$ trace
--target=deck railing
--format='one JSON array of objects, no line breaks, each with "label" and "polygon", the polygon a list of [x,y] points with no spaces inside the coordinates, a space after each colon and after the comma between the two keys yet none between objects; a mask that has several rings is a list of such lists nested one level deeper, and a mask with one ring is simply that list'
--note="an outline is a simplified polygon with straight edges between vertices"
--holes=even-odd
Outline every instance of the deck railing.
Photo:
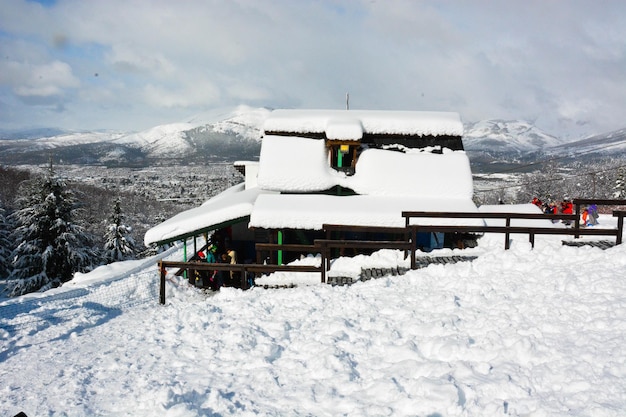
[{"label": "deck railing", "polygon": [[188,274],[194,271],[212,271],[235,272],[240,273],[241,281],[241,289],[249,289],[247,278],[248,273],[271,273],[279,271],[292,272],[311,272],[320,273],[322,268],[318,266],[308,265],[277,265],[255,264],[237,264],[217,263],[195,262],[159,261],[158,264],[160,275],[159,303],[165,304],[165,285],[167,272],[166,268],[176,268],[188,270]]}]

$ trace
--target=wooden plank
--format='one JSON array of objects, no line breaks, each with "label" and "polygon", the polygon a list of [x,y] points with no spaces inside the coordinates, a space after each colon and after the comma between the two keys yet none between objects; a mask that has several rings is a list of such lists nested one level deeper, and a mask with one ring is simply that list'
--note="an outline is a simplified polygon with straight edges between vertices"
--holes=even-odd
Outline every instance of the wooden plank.
[{"label": "wooden plank", "polygon": [[194,262],[162,261],[161,264],[163,268],[184,268],[192,270],[205,271],[211,271],[215,270],[224,271],[232,271],[237,272],[241,271],[260,272],[290,271],[295,272],[320,272],[320,267],[309,265],[276,265],[254,264],[238,264]]},{"label": "wooden plank", "polygon": [[555,234],[574,235],[578,233],[582,235],[608,235],[606,236],[616,235],[618,229],[582,228],[578,229],[568,228],[515,227],[495,226],[470,226],[448,225],[412,225],[411,227],[418,231],[461,232],[494,233],[529,234],[527,233],[542,234]]},{"label": "wooden plank", "polygon": [[381,249],[385,248],[402,249],[411,249],[411,242],[403,241],[380,241],[358,240],[344,240],[322,239],[316,239],[314,243],[331,248],[358,248]]},{"label": "wooden plank", "polygon": [[579,205],[586,205],[590,204],[603,205],[626,205],[626,199],[605,199],[583,198],[576,198],[572,200],[572,204]]},{"label": "wooden plank", "polygon": [[321,228],[325,231],[344,231],[351,232],[374,233],[404,234],[406,231],[406,227],[395,227],[373,226],[347,225],[331,224],[324,224]]},{"label": "wooden plank", "polygon": [[284,244],[262,243],[256,243],[255,247],[257,251],[262,250],[268,251],[273,250],[278,250],[299,252],[314,253],[320,249],[319,247],[314,245],[296,244]]},{"label": "wooden plank", "polygon": [[577,215],[571,214],[555,214],[533,213],[504,213],[460,212],[435,212],[413,211],[403,211],[402,216],[406,218],[443,218],[466,219],[538,219],[561,220],[575,220]]}]

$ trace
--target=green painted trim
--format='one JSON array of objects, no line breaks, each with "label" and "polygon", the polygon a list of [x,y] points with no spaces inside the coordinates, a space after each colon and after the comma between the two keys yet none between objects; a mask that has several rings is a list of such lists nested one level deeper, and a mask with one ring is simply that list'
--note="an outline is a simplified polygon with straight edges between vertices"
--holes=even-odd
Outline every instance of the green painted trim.
[{"label": "green painted trim", "polygon": [[[277,264],[279,265],[283,265],[283,252],[282,250],[278,250],[277,257]],[[282,230],[278,230],[277,235],[278,244],[281,245],[283,244],[283,234]]]},{"label": "green painted trim", "polygon": [[153,242],[158,246],[159,246],[183,240],[187,238],[192,237],[198,236],[208,232],[216,230],[236,224],[244,222],[249,222],[251,216],[245,216],[234,219],[202,228],[186,233],[179,235],[161,241]]}]

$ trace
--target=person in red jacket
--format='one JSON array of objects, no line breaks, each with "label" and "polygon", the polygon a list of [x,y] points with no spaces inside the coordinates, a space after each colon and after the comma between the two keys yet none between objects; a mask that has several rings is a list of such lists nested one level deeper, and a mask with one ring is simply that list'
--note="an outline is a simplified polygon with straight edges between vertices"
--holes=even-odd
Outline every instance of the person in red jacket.
[{"label": "person in red jacket", "polygon": [[[571,201],[567,198],[565,198],[565,199],[561,204],[561,210],[562,214],[573,214],[573,205]],[[568,220],[564,220],[565,225],[570,225],[572,221]]]}]

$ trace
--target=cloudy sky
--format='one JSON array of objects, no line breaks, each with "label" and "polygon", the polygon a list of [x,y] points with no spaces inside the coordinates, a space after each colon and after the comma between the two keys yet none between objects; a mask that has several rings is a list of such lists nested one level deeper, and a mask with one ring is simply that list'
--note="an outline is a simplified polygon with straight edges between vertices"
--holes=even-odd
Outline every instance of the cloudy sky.
[{"label": "cloudy sky", "polygon": [[556,135],[571,136],[603,132],[626,127],[626,1],[620,0],[441,0],[48,0],[42,1],[0,0],[0,128],[45,127],[139,130],[166,123],[180,121],[209,110],[243,104],[276,108],[345,108],[348,91],[351,108],[457,111],[465,122],[496,118],[527,120]]}]

